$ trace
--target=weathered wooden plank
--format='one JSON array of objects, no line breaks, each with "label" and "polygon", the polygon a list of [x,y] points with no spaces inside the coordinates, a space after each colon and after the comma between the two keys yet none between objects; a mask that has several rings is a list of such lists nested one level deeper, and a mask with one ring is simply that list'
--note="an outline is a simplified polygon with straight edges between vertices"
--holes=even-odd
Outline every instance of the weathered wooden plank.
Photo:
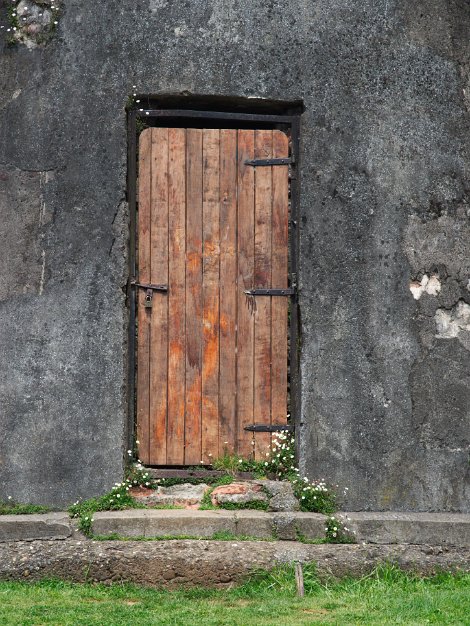
[{"label": "weathered wooden plank", "polygon": [[[256,302],[254,340],[254,423],[271,424],[271,297],[257,297]],[[255,172],[255,222],[254,245],[254,279],[255,287],[271,287],[271,244],[272,222],[272,167],[256,167]],[[255,130],[255,159],[272,158],[272,130]],[[264,458],[271,441],[271,435],[267,433],[254,433],[256,459]]]},{"label": "weathered wooden plank", "polygon": [[[138,451],[139,457],[144,463],[148,463],[150,454],[149,441],[150,389],[150,310],[144,307],[145,292],[139,289],[136,297],[138,330],[137,345],[137,429]],[[139,171],[138,238],[138,257],[139,277],[142,282],[148,282],[150,278],[150,227],[151,195],[151,129],[147,129],[141,133],[139,140]]]},{"label": "weathered wooden plank", "polygon": [[186,190],[185,185],[186,171],[186,130],[179,128],[170,128],[168,137],[169,155],[168,167],[169,229],[169,291],[168,295],[169,317],[168,361],[168,406],[167,429],[167,465],[180,465],[184,464],[185,380],[185,270],[186,261],[185,257],[186,231],[185,223],[186,217]]},{"label": "weathered wooden plank", "polygon": [[[271,408],[272,422],[280,424],[287,422],[287,382],[288,374],[287,367],[288,357],[287,353],[288,311],[288,298],[274,297],[272,301],[272,356],[271,379],[272,388],[271,399]],[[289,215],[288,198],[288,168],[284,166],[274,166],[272,170],[273,192],[272,239],[272,283],[273,287],[283,288],[288,286],[288,219]],[[284,132],[276,130],[273,133],[273,158],[279,158],[288,157],[288,139]]]},{"label": "weathered wooden plank", "polygon": [[236,349],[237,281],[237,235],[236,231],[237,199],[237,130],[220,130],[220,137],[220,365],[219,422],[219,454],[233,454],[237,448],[236,415]]},{"label": "weathered wooden plank", "polygon": [[220,142],[218,129],[204,129],[203,134],[203,350],[202,373],[202,459],[206,464],[218,456],[219,386],[219,263],[220,251],[219,214],[219,158]]},{"label": "weathered wooden plank", "polygon": [[[167,401],[168,363],[168,294],[154,292],[151,320],[150,367],[150,464],[159,465],[166,464]],[[152,131],[152,175],[151,184],[152,190],[151,231],[151,282],[168,284],[168,129],[155,127]]]},{"label": "weathered wooden plank", "polygon": [[244,294],[244,290],[253,289],[254,285],[254,168],[245,164],[245,160],[254,158],[254,130],[238,130],[238,212],[237,221],[238,239],[237,243],[238,259],[238,284],[237,359],[237,406],[238,438],[238,455],[248,456],[252,454],[252,435],[244,430],[244,427],[253,423],[253,400],[254,392],[253,388],[254,326],[254,311],[255,301]]},{"label": "weathered wooden plank", "polygon": [[187,129],[187,140],[186,153],[187,157],[186,174],[187,205],[186,218],[186,406],[185,429],[185,465],[191,465],[199,463],[202,459],[201,412],[202,392],[202,129]]}]

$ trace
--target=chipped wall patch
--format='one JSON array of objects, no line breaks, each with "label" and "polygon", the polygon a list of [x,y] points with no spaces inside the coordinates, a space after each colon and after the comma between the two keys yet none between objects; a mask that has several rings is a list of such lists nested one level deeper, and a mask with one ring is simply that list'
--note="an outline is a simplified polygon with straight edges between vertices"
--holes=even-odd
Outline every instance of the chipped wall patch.
[{"label": "chipped wall patch", "polygon": [[470,305],[461,300],[450,310],[444,309],[437,309],[435,314],[436,330],[437,331],[435,336],[439,339],[447,339],[458,338],[461,343],[468,349],[470,349]]},{"label": "chipped wall patch", "polygon": [[439,279],[438,275],[434,274],[429,277],[428,275],[424,274],[420,281],[411,281],[410,286],[410,290],[413,296],[418,301],[423,294],[426,293],[430,295],[437,296],[441,290],[441,283]]}]

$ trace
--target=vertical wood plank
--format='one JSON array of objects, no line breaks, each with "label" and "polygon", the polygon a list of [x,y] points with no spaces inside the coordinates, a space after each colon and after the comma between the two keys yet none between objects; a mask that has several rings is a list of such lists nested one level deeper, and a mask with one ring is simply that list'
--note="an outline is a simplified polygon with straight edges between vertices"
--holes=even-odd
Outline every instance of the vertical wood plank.
[{"label": "vertical wood plank", "polygon": [[219,224],[219,129],[204,129],[203,134],[203,351],[202,374],[202,458],[205,463],[209,463],[218,456],[218,427],[219,381],[219,263],[220,255]]},{"label": "vertical wood plank", "polygon": [[237,448],[236,417],[236,360],[237,264],[236,237],[237,193],[237,134],[235,130],[220,130],[220,137],[220,356],[219,431],[219,455],[228,454],[234,454]]},{"label": "vertical wood plank", "polygon": [[[256,301],[254,341],[254,423],[271,424],[271,297],[258,297]],[[271,244],[272,222],[272,167],[255,167],[255,246],[254,275],[255,287],[271,287]],[[255,130],[255,159],[272,158],[272,130]],[[271,435],[267,433],[255,433],[255,456],[257,460],[264,458],[271,442]]]},{"label": "vertical wood plank", "polygon": [[252,289],[254,285],[254,167],[245,165],[245,161],[254,158],[254,130],[238,130],[238,215],[237,220],[238,240],[237,244],[238,258],[238,294],[237,369],[237,406],[238,438],[238,455],[248,456],[252,454],[252,438],[249,432],[244,431],[244,427],[253,423],[253,382],[254,308],[255,302],[244,294],[245,290]]},{"label": "vertical wood plank", "polygon": [[202,129],[187,129],[186,166],[186,188],[187,192],[186,223],[186,406],[185,429],[185,465],[191,465],[199,463],[202,459],[201,411],[202,395]]},{"label": "vertical wood plank", "polygon": [[169,226],[169,287],[168,300],[169,314],[168,383],[167,451],[167,465],[182,465],[184,461],[185,385],[185,245],[186,191],[185,184],[186,154],[185,129],[170,128],[168,138],[169,153],[168,170]]},{"label": "vertical wood plank", "polygon": [[[150,311],[144,307],[145,292],[139,289],[136,297],[137,305],[137,322],[138,326],[137,349],[137,437],[139,458],[145,463],[149,463],[150,448],[149,442],[150,382]],[[139,183],[138,238],[138,257],[139,277],[142,282],[150,281],[150,235],[151,191],[151,129],[146,129],[141,134],[139,140]]]},{"label": "vertical wood plank", "polygon": [[[168,294],[155,292],[153,296],[153,303],[151,316],[150,373],[150,464],[163,465],[167,463],[166,446],[167,414],[168,339]],[[168,129],[155,127],[152,131],[152,201],[151,224],[151,282],[168,284]]]},{"label": "vertical wood plank", "polygon": [[[272,373],[271,377],[272,385],[271,406],[272,422],[279,424],[287,423],[287,383],[288,373],[287,369],[288,357],[287,351],[288,315],[288,298],[272,298]],[[289,216],[288,199],[288,168],[284,166],[273,166],[273,206],[272,229],[272,286],[282,288],[288,286],[288,220]],[[279,158],[288,157],[288,139],[284,132],[276,130],[273,133],[273,158]]]}]

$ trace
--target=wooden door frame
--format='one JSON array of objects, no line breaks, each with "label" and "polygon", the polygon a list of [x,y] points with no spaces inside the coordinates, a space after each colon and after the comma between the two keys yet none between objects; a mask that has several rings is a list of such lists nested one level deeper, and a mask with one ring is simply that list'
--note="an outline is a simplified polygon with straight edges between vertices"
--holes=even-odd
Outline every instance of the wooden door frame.
[{"label": "wooden door frame", "polygon": [[[244,100],[245,108],[242,113],[238,110],[199,110],[199,108],[161,108],[151,98],[140,96],[139,100],[147,102],[147,108],[131,108],[127,113],[128,162],[127,167],[127,198],[130,222],[129,261],[129,276],[127,286],[127,302],[129,307],[127,396],[128,412],[125,440],[127,444],[126,450],[134,450],[136,413],[135,401],[136,395],[136,292],[132,282],[139,279],[136,258],[137,195],[137,176],[138,138],[143,122],[146,126],[183,127],[190,127],[194,126],[220,128],[275,128],[290,132],[290,137],[293,162],[291,166],[291,202],[289,224],[290,256],[289,279],[297,288],[295,295],[291,297],[290,320],[289,332],[290,336],[290,422],[294,427],[296,442],[296,451],[300,450],[299,440],[300,432],[301,397],[300,372],[300,324],[298,291],[299,279],[299,215],[300,189],[299,162],[301,105],[297,103],[277,103],[278,107],[286,113],[246,112],[260,107],[273,110],[273,105],[262,101]],[[243,108],[239,100],[236,109]],[[226,102],[222,108],[228,108]]]}]

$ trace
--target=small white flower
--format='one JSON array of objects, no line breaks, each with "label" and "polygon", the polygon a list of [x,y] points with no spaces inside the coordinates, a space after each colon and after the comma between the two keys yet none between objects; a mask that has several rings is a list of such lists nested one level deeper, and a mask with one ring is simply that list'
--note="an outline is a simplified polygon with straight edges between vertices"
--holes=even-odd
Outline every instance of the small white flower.
[{"label": "small white flower", "polygon": [[239,463],[243,463],[243,459],[239,459],[238,462]]},{"label": "small white flower", "polygon": [[[11,500],[12,498],[12,497],[10,494],[8,497],[8,500]],[[77,502],[78,504],[78,501]]]},{"label": "small white flower", "polygon": [[116,497],[119,498],[120,498],[120,494],[116,494]]},{"label": "small white flower", "polygon": [[270,465],[269,464],[267,461],[263,464],[266,466]]}]

